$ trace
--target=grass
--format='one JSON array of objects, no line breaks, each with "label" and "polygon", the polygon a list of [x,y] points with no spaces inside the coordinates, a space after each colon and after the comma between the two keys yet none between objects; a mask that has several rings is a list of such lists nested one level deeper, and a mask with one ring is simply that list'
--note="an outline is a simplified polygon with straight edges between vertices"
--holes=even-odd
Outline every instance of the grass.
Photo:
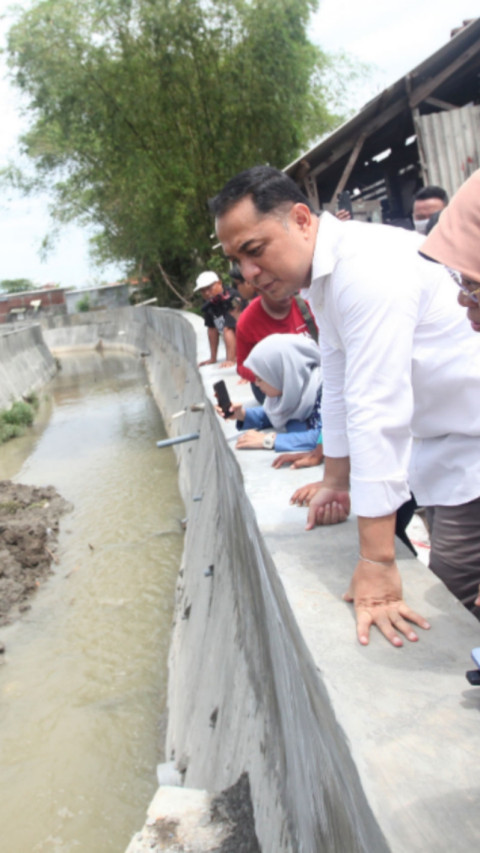
[{"label": "grass", "polygon": [[6,410],[0,411],[0,445],[13,438],[20,436],[25,432],[27,428],[32,426],[39,403],[37,395],[33,393],[21,400],[14,402],[10,409]]},{"label": "grass", "polygon": [[8,501],[4,502],[0,502],[0,514],[15,514],[19,510],[23,508],[21,504],[15,501]]}]

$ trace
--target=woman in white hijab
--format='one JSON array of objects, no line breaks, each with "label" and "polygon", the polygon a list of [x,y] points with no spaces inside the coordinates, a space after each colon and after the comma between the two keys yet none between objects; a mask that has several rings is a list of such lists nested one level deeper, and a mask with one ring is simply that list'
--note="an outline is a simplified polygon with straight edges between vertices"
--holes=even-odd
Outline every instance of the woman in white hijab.
[{"label": "woman in white hijab", "polygon": [[[256,375],[256,384],[266,395],[263,406],[248,408],[233,404],[231,408],[231,417],[237,419],[237,428],[245,431],[236,444],[239,449],[270,449],[280,452],[310,450],[322,441],[320,408],[321,398],[321,381],[320,352],[318,346],[310,337],[293,334],[274,334],[265,338],[254,347],[243,364]],[[273,428],[274,432],[265,433],[260,431]]]}]

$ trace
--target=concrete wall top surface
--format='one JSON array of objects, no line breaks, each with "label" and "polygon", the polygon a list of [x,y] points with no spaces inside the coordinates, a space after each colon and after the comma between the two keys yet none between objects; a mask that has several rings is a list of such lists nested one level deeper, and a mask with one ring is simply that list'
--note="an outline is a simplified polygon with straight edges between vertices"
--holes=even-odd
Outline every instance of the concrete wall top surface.
[{"label": "concrete wall top surface", "polygon": [[[392,851],[466,851],[480,848],[480,818],[477,810],[480,793],[480,688],[469,686],[464,671],[471,669],[470,650],[480,644],[480,624],[424,565],[400,543],[397,551],[406,601],[431,622],[431,631],[421,632],[419,641],[394,649],[374,628],[368,648],[356,642],[353,608],[342,600],[358,556],[356,522],[352,516],[345,524],[305,532],[306,510],[288,505],[290,496],[297,487],[322,478],[323,467],[302,470],[272,469],[273,451],[234,449],[238,433],[233,423],[221,421],[224,434],[243,472],[246,493],[255,510],[257,521],[272,556],[300,631],[327,688],[337,719],[344,730],[370,804]],[[249,385],[240,384],[234,368],[221,369],[218,364],[200,368],[207,396],[214,403],[212,383],[223,377],[233,401],[255,406]],[[198,361],[208,357],[206,332],[199,318],[188,316],[197,332]]]}]

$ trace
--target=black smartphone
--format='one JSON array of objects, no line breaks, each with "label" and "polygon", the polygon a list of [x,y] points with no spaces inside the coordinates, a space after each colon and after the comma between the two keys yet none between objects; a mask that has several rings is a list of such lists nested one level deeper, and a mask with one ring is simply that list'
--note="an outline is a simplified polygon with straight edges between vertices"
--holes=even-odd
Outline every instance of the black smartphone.
[{"label": "black smartphone", "polygon": [[213,384],[214,392],[218,402],[218,404],[227,418],[230,414],[231,402],[225,382],[221,380]]},{"label": "black smartphone", "polygon": [[350,195],[349,191],[343,191],[338,194],[337,199],[337,208],[340,212],[340,210],[347,210],[352,216],[352,204]]}]

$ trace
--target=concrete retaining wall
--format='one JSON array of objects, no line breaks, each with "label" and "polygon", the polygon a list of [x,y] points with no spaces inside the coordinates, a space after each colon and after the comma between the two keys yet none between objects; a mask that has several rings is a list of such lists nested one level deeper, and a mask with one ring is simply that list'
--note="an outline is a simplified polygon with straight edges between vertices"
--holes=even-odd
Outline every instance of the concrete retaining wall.
[{"label": "concrete retaining wall", "polygon": [[[173,311],[142,308],[109,313],[108,319],[89,312],[60,327],[58,319],[52,319],[44,337],[58,356],[64,348],[119,344],[122,349],[143,351],[153,390],[170,435],[201,431],[199,440],[177,446],[181,490],[188,514],[185,548],[178,583],[170,661],[167,757],[174,759],[183,776],[185,786],[219,791],[235,783],[244,771],[248,773],[258,835],[263,851],[381,851],[388,849],[366,799],[345,739],[312,659],[300,635],[271,558],[259,532],[252,507],[245,495],[241,472],[223,436],[217,416],[205,398],[203,384],[195,365],[196,339],[190,324]],[[190,405],[207,402],[204,412],[190,412]],[[184,416],[170,420],[181,409],[188,409]]]},{"label": "concrete retaining wall", "polygon": [[[184,554],[178,580],[170,660],[167,759],[174,760],[186,787],[220,791],[248,773],[257,834],[263,853],[336,851],[334,853],[474,850],[480,845],[478,743],[480,696],[464,679],[470,647],[480,644],[478,624],[425,568],[401,552],[401,568],[410,603],[432,621],[432,631],[403,649],[393,649],[375,634],[368,649],[355,643],[351,610],[340,600],[357,553],[354,522],[304,535],[298,510],[288,507],[288,493],[300,483],[288,471],[272,472],[268,453],[232,453],[230,425],[221,423],[207,400],[215,369],[202,369],[208,393],[196,367],[196,337],[191,323],[177,312],[152,308],[135,308],[69,318],[66,326],[56,317],[45,331],[45,339],[57,354],[65,347],[114,346],[142,355],[169,434],[201,433],[198,440],[177,445],[180,485],[188,517]],[[235,377],[223,372],[233,394],[238,394]],[[201,402],[206,404],[203,411],[190,410]],[[306,471],[304,482],[314,478]]]},{"label": "concrete retaining wall", "polygon": [[44,341],[40,324],[0,333],[0,409],[8,408],[25,394],[37,390],[45,384],[56,373],[56,366],[55,361]]}]

